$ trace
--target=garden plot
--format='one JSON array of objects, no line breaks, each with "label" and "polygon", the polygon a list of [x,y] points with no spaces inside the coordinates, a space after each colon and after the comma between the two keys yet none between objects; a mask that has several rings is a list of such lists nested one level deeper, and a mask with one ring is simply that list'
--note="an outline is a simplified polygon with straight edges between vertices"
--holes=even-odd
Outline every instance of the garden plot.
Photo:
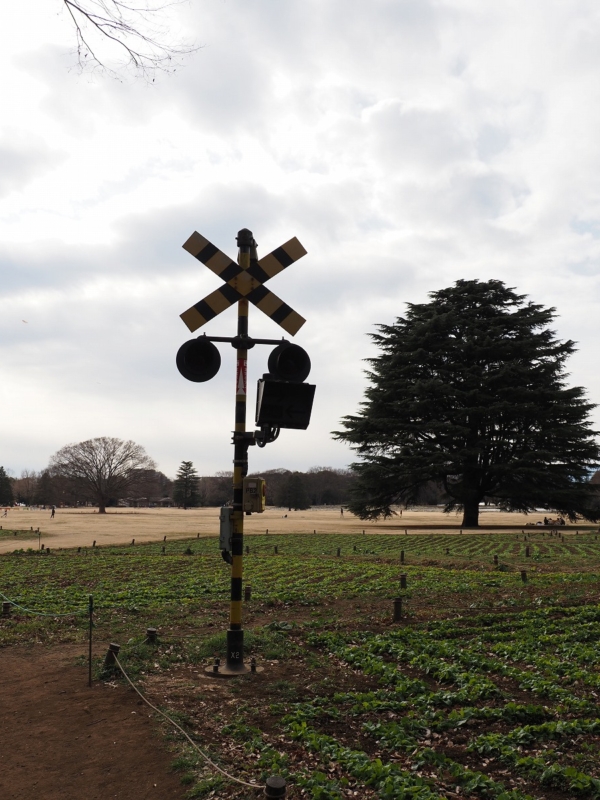
[{"label": "garden plot", "polygon": [[[600,797],[600,724],[597,700],[600,689],[597,643],[600,636],[599,545],[594,533],[565,536],[568,542],[536,533],[525,539],[521,533],[467,536],[423,535],[249,536],[244,578],[253,588],[244,612],[247,651],[265,667],[265,672],[233,681],[217,681],[203,670],[214,656],[224,656],[230,572],[218,554],[216,539],[206,539],[39,554],[25,551],[0,558],[0,590],[24,607],[60,613],[85,608],[89,593],[97,606],[95,640],[121,642],[123,665],[150,699],[175,717],[219,765],[241,778],[262,781],[270,774],[284,774],[291,798],[496,798],[500,799]],[[33,619],[16,610],[0,623],[0,643],[85,641],[85,617]],[[194,750],[165,730],[188,797],[247,798],[249,792],[212,773]],[[156,649],[143,643],[146,625],[158,627],[160,641]],[[403,619],[392,623],[392,600],[403,596]],[[406,575],[407,589],[400,590],[400,574]]]}]

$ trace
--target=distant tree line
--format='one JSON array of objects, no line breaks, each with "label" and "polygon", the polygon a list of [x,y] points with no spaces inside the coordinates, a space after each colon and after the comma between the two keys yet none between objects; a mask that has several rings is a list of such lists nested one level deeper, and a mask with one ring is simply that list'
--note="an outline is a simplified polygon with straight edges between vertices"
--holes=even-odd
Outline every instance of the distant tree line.
[{"label": "distant tree line", "polygon": [[[0,466],[0,504],[9,505],[14,503],[44,506],[75,506],[96,505],[102,514],[108,506],[176,506],[186,508],[226,505],[232,498],[232,472],[223,471],[211,476],[200,476],[191,461],[182,461],[174,480],[157,470],[154,463],[140,445],[108,437],[98,438],[65,446],[51,457],[48,467],[41,471],[23,470],[19,478],[10,478]],[[305,472],[280,469],[269,470],[260,474],[267,482],[267,504],[293,509],[301,509],[325,505],[341,506],[348,504],[353,477],[349,470],[320,467],[314,467]]]},{"label": "distant tree line", "polygon": [[[353,477],[349,470],[320,467],[314,467],[305,472],[293,471],[282,468],[251,474],[250,477],[261,477],[265,479],[267,487],[267,505],[279,506],[291,509],[305,509],[312,506],[333,505],[345,505],[349,500]],[[190,474],[190,462],[183,462],[175,481],[173,499],[177,505],[189,507],[202,506],[222,506],[232,499],[232,472],[222,471],[213,476],[200,476]]]}]

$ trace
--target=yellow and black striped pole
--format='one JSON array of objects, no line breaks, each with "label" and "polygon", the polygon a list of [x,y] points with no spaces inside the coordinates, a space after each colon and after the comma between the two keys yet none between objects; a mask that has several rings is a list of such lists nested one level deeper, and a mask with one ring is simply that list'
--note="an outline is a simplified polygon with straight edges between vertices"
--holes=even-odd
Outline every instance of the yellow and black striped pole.
[{"label": "yellow and black striped pole", "polygon": [[[248,471],[248,442],[246,434],[247,364],[247,349],[237,346],[236,351],[236,397],[235,412],[233,492],[231,590],[230,625],[227,635],[227,671],[245,671],[242,619],[243,543],[243,524],[244,520],[243,497],[243,480]],[[238,232],[237,242],[239,249],[238,264],[244,271],[250,267],[251,252],[255,245],[251,231],[244,229]],[[238,315],[237,338],[242,339],[248,336],[248,299],[239,299],[238,304]]]}]

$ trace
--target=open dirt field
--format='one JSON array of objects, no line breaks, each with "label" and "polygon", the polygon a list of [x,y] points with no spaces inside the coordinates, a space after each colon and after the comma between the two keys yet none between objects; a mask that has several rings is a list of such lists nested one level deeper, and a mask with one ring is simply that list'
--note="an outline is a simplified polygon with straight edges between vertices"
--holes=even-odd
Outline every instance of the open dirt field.
[{"label": "open dirt field", "polygon": [[[14,508],[0,522],[4,530],[18,531],[17,535],[5,536],[0,529],[0,552],[10,552],[18,548],[36,547],[42,543],[49,547],[58,548],[98,545],[129,544],[133,538],[138,542],[159,541],[166,535],[168,540],[196,536],[214,536],[218,534],[219,508],[181,509],[115,509],[102,516],[93,509],[57,509],[55,519],[50,519],[50,511]],[[396,533],[406,528],[414,532],[434,529],[439,532],[459,533],[461,516],[453,514],[448,515],[437,509],[407,510],[389,520],[376,522],[364,522],[345,511],[342,517],[339,508],[316,507],[305,511],[290,511],[280,508],[269,508],[262,514],[253,514],[245,518],[245,533],[308,533],[356,533],[365,530],[369,533]],[[526,515],[483,510],[480,517],[480,533],[500,529],[521,528],[543,519],[543,512]],[[39,527],[40,532],[39,543],[36,532]]]}]

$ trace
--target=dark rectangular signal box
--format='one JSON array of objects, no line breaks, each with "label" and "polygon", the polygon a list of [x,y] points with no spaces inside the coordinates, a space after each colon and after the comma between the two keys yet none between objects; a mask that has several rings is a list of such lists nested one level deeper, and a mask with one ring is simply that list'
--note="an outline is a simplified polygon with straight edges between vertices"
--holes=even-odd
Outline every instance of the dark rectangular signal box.
[{"label": "dark rectangular signal box", "polygon": [[256,426],[269,426],[275,428],[306,429],[309,425],[316,386],[311,384],[259,379],[257,387]]}]

